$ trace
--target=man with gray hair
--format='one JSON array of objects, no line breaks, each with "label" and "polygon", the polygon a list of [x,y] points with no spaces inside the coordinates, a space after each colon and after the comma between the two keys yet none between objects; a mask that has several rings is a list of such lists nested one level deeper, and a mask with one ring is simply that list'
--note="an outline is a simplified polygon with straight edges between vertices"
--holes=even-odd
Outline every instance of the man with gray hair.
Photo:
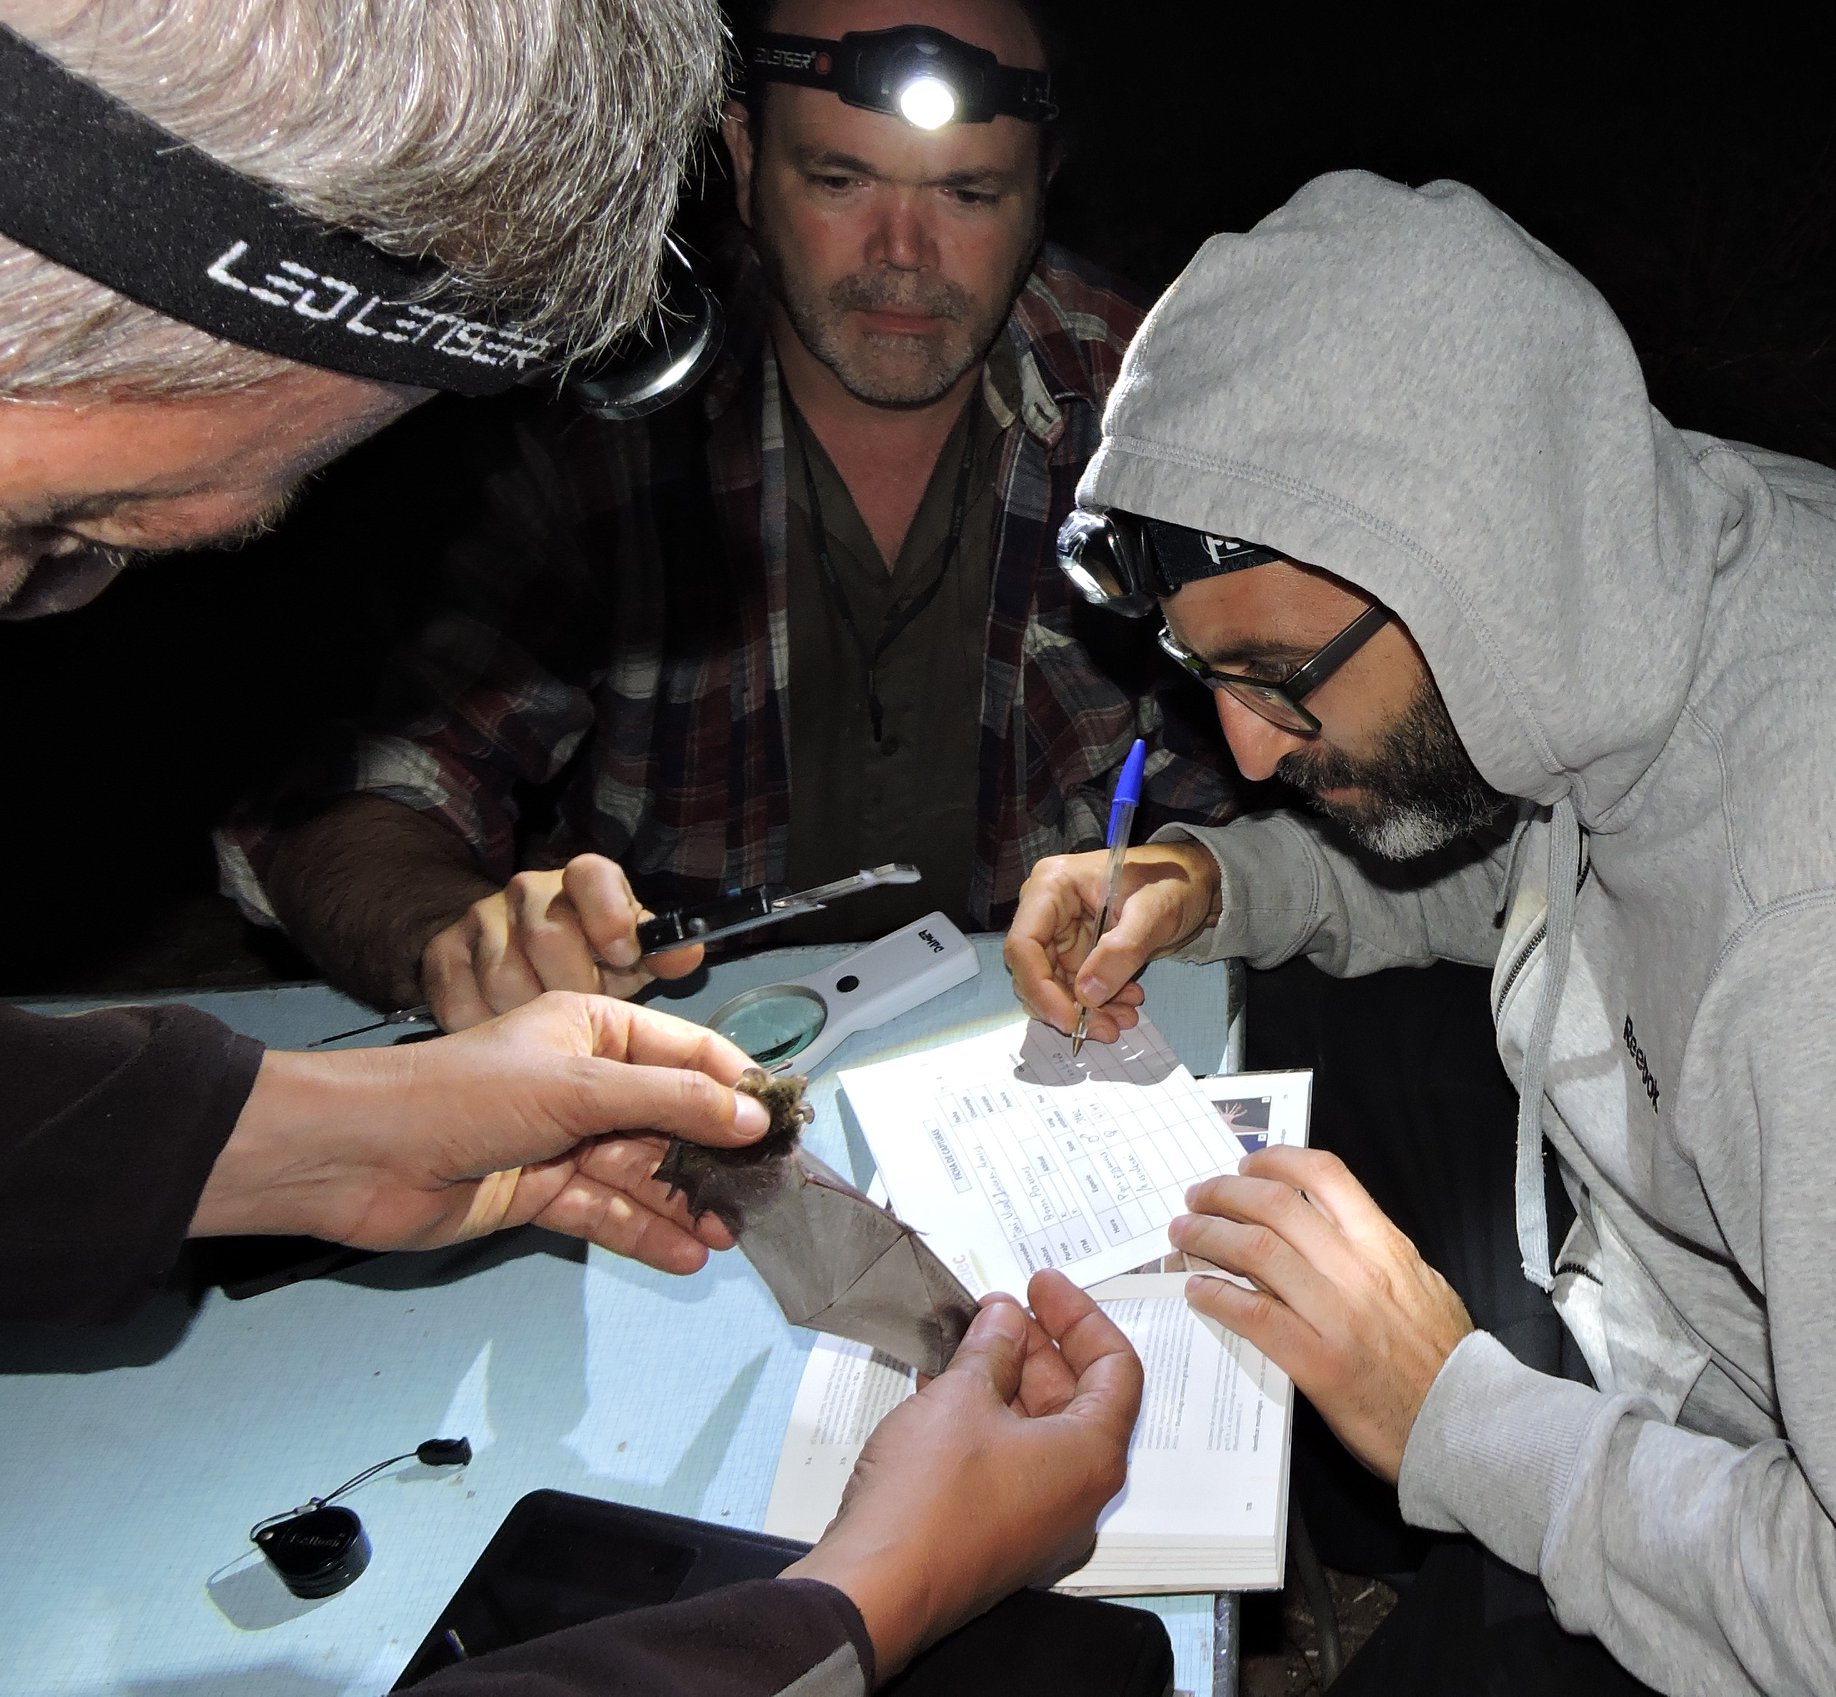
[{"label": "man with gray hair", "polygon": [[[232,538],[271,520],[303,476],[433,392],[492,393],[592,357],[649,308],[681,163],[719,95],[721,25],[710,0],[91,0],[0,0],[0,617],[27,618],[85,604],[135,558]],[[701,1027],[602,998],[559,993],[458,1036],[400,1051],[270,1054],[182,1005],[47,1020],[0,1008],[0,1069],[10,1096],[0,1140],[0,1319],[99,1319],[117,1313],[165,1274],[187,1234],[302,1233],[370,1248],[431,1247],[534,1221],[681,1273],[732,1241],[713,1220],[698,1225],[654,1177],[665,1134],[736,1146],[765,1131],[762,1106],[733,1088],[748,1058]],[[1032,1289],[1038,1320],[999,1300],[977,1317],[958,1359],[874,1439],[846,1511],[791,1577],[544,1641],[443,1677],[465,1691],[499,1691],[541,1672],[552,1690],[699,1689],[728,1645],[725,1690],[857,1693],[1010,1589],[1075,1559],[1120,1475],[1140,1374],[1128,1345],[1081,1293],[1050,1279]]]}]

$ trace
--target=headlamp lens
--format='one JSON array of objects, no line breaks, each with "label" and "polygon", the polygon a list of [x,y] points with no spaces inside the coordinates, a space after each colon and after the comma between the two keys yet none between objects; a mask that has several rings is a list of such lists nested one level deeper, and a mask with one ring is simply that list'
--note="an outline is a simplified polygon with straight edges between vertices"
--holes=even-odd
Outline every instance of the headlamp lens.
[{"label": "headlamp lens", "polygon": [[1057,562],[1061,571],[1087,602],[1136,617],[1146,613],[1154,605],[1140,577],[1139,562],[1132,559],[1130,540],[1103,512],[1075,509],[1062,524],[1057,539]]},{"label": "headlamp lens", "polygon": [[1088,601],[1100,604],[1127,592],[1118,573],[1106,522],[1100,515],[1075,509],[1062,524],[1057,541],[1057,557],[1060,568]]},{"label": "headlamp lens", "polygon": [[952,122],[957,114],[958,102],[955,90],[939,76],[929,73],[920,73],[904,83],[898,91],[897,102],[900,114],[909,124],[924,130],[936,130]]}]

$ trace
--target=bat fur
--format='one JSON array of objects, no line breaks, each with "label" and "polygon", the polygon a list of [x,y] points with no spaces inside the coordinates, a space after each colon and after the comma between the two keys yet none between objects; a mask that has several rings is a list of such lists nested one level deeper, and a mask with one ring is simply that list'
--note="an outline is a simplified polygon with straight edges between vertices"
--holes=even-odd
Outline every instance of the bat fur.
[{"label": "bat fur", "polygon": [[750,1214],[777,1194],[796,1162],[801,1131],[814,1118],[814,1109],[803,1100],[808,1078],[799,1074],[774,1078],[758,1068],[748,1068],[734,1087],[761,1100],[771,1118],[767,1133],[752,1145],[733,1148],[712,1148],[674,1138],[655,1174],[674,1192],[680,1192],[694,1217],[713,1213],[737,1237],[742,1234]]}]

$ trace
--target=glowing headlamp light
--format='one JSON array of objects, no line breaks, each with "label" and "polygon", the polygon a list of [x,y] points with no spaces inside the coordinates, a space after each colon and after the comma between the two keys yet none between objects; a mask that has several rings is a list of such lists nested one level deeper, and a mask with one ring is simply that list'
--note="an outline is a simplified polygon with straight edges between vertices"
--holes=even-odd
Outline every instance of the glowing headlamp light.
[{"label": "glowing headlamp light", "polygon": [[756,39],[748,59],[749,75],[758,82],[779,82],[827,90],[851,106],[895,116],[921,130],[936,130],[957,122],[984,123],[1001,114],[1040,124],[1057,116],[1048,74],[1001,64],[993,53],[934,28],[912,25],[876,32],[849,32],[837,40],[769,33]]},{"label": "glowing headlamp light", "polygon": [[930,73],[922,73],[912,77],[900,87],[897,98],[900,115],[915,127],[926,130],[941,129],[956,117],[958,104],[955,91],[947,81]]}]

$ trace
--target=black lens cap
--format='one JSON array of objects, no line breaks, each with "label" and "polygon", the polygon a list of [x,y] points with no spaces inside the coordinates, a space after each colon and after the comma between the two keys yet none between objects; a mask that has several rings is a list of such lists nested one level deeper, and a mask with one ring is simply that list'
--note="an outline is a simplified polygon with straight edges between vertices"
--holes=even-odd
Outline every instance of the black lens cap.
[{"label": "black lens cap", "polygon": [[253,1539],[290,1592],[301,1598],[316,1599],[334,1595],[347,1587],[365,1570],[371,1558],[371,1544],[356,1513],[339,1506],[319,1506],[260,1529]]}]

